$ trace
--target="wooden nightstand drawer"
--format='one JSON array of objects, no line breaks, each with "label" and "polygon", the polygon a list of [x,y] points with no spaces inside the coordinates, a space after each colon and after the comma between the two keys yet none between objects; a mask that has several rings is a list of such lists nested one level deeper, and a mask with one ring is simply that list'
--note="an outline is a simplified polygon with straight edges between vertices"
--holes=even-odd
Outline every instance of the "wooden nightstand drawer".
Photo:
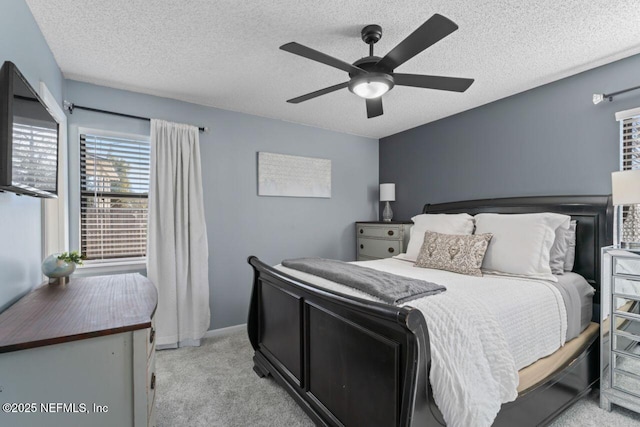
[{"label": "wooden nightstand drawer", "polygon": [[402,252],[402,241],[396,240],[384,240],[376,239],[360,238],[358,241],[358,256],[362,256],[374,258],[385,258],[397,255]]},{"label": "wooden nightstand drawer", "polygon": [[357,252],[357,260],[360,261],[392,257],[404,252],[408,244],[409,236],[412,223],[404,222],[356,222]]},{"label": "wooden nightstand drawer", "polygon": [[402,240],[404,236],[403,231],[403,225],[369,225],[359,224],[357,234],[360,237],[368,237],[389,239],[398,240]]}]

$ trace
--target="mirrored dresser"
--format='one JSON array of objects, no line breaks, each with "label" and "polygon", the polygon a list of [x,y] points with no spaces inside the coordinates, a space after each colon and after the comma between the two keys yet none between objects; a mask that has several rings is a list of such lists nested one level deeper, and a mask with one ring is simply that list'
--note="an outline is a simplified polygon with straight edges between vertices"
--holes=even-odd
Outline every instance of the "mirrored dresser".
[{"label": "mirrored dresser", "polygon": [[601,366],[600,407],[610,411],[612,403],[640,413],[640,253],[609,247],[603,248],[601,292]]}]

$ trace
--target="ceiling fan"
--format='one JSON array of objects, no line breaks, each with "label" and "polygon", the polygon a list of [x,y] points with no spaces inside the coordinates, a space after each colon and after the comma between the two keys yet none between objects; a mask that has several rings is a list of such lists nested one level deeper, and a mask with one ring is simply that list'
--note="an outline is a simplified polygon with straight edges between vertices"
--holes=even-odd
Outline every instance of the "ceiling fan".
[{"label": "ceiling fan", "polygon": [[458,29],[456,23],[441,15],[435,14],[382,58],[373,55],[374,44],[382,38],[382,28],[378,25],[366,25],[361,32],[362,40],[369,45],[369,56],[360,59],[351,64],[297,43],[293,42],[282,45],[280,49],[345,71],[349,74],[350,80],[291,99],[286,102],[297,104],[347,87],[351,92],[365,99],[368,119],[383,115],[382,96],[396,85],[460,92],[465,92],[474,81],[473,79],[411,74],[394,73],[394,69]]}]

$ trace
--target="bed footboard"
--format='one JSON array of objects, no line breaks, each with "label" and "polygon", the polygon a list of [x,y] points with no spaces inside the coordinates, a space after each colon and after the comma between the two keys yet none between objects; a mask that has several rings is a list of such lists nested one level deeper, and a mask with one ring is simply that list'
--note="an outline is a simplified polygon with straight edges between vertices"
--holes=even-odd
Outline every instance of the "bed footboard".
[{"label": "bed footboard", "polygon": [[317,425],[344,426],[439,426],[430,409],[428,402],[428,371],[430,355],[427,327],[423,315],[417,310],[387,305],[332,293],[282,273],[261,262],[254,256],[247,259],[255,272],[248,323],[248,335],[254,350],[254,370],[261,377],[270,375],[286,389]]}]

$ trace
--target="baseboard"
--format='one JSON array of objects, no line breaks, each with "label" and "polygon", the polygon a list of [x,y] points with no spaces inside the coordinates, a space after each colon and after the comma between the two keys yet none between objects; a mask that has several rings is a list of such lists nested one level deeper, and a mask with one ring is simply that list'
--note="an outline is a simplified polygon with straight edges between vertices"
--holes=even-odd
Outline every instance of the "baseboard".
[{"label": "baseboard", "polygon": [[203,338],[216,337],[224,336],[236,332],[243,330],[246,330],[247,326],[246,324],[237,325],[213,330],[209,330],[204,334]]}]

